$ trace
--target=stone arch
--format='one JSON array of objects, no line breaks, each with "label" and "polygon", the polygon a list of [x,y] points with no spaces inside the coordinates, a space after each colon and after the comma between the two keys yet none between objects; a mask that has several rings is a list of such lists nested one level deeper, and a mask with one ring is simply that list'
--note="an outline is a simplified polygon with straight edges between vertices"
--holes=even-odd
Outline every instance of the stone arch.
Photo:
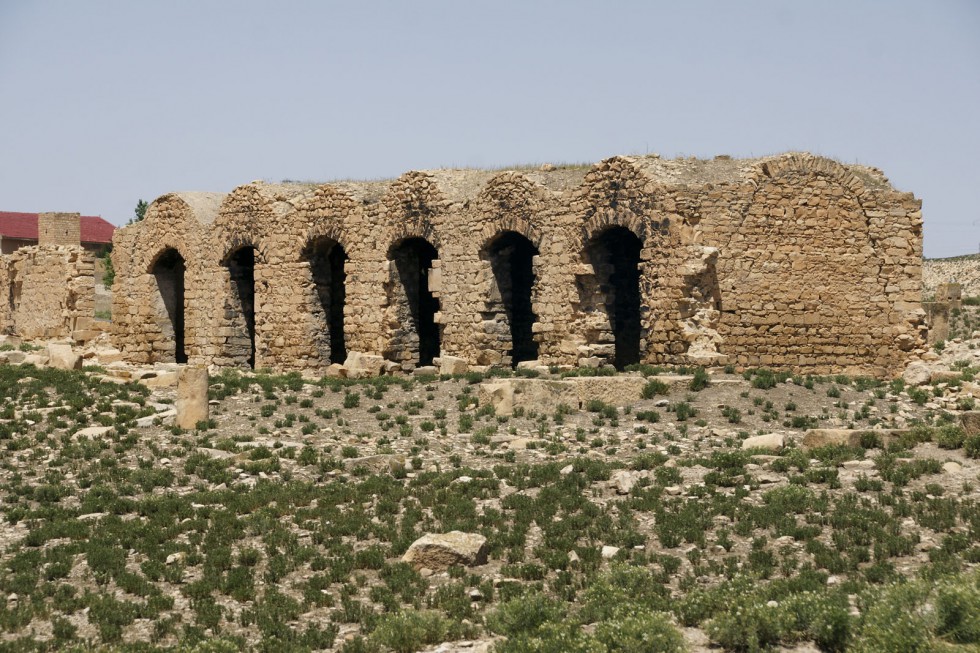
[{"label": "stone arch", "polygon": [[446,197],[438,188],[435,178],[426,172],[411,171],[404,174],[393,182],[381,201],[389,234],[389,242],[396,243],[411,238],[422,238],[438,248],[442,247],[440,236],[435,223],[441,219],[448,203]]},{"label": "stone arch", "polygon": [[[742,299],[737,307],[728,307],[721,317],[726,330],[761,335],[755,340],[742,336],[736,361],[745,365],[768,365],[825,370],[847,368],[868,370],[866,366],[876,358],[878,345],[871,331],[880,338],[891,330],[887,306],[876,305],[873,298],[887,295],[879,274],[883,262],[865,205],[868,191],[865,182],[836,161],[796,152],[759,162],[750,178],[749,199],[738,214],[738,226],[729,244],[741,263],[726,260],[720,276],[722,295],[737,292]],[[778,341],[768,334],[773,313],[782,316]],[[863,325],[857,330],[850,327],[857,322]]]},{"label": "stone arch", "polygon": [[[202,253],[206,230],[216,215],[224,195],[219,193],[170,193],[157,198],[148,206],[144,219],[117,232],[119,245],[113,251],[113,264],[116,271],[116,283],[113,295],[113,328],[115,345],[133,360],[148,363],[160,360],[174,361],[182,346],[188,361],[195,362],[206,354],[205,330],[202,320],[210,319],[211,307],[201,300],[211,295],[202,279]],[[159,259],[168,249],[178,252],[183,262],[181,278],[183,299],[178,306],[166,306],[161,295]],[[178,308],[183,310],[183,315],[172,314],[183,322],[175,333],[171,312]],[[184,341],[177,344],[174,339],[179,333]]]},{"label": "stone arch", "polygon": [[386,358],[400,364],[405,371],[420,366],[431,365],[440,352],[441,332],[439,323],[441,274],[437,248],[432,242],[421,236],[408,236],[394,241],[387,253],[389,275],[385,287],[387,300],[386,327],[388,342],[384,352]]},{"label": "stone arch", "polygon": [[790,174],[809,174],[822,176],[837,183],[846,188],[857,197],[863,196],[868,191],[865,183],[856,175],[841,164],[829,158],[817,156],[807,153],[795,152],[776,157],[768,158],[756,164],[748,176],[748,182],[757,186],[770,179],[775,179]]},{"label": "stone arch", "polygon": [[221,266],[225,283],[225,304],[221,312],[223,331],[227,334],[222,337],[222,355],[234,365],[255,368],[257,357],[256,304],[257,300],[256,283],[256,266],[258,249],[250,243],[236,240],[221,260]]},{"label": "stone arch", "polygon": [[[345,331],[345,312],[347,291],[346,282],[346,264],[349,258],[346,249],[338,239],[325,234],[309,237],[301,253],[301,261],[307,264],[311,282],[316,296],[316,301],[312,303],[315,328],[313,338],[324,360],[330,363],[344,363],[347,355]],[[334,233],[340,230],[322,230]]]},{"label": "stone arch", "polygon": [[625,226],[614,224],[593,232],[586,242],[582,254],[590,272],[577,278],[580,309],[591,315],[592,332],[587,335],[588,340],[593,343],[592,352],[620,369],[642,361],[643,341],[641,311],[641,252],[644,242],[634,231]]},{"label": "stone arch", "polygon": [[478,355],[478,362],[485,364],[502,364],[516,367],[519,362],[538,359],[538,343],[534,335],[534,326],[538,320],[534,310],[534,296],[539,290],[537,282],[539,276],[535,270],[535,259],[540,253],[538,245],[520,231],[504,229],[485,239],[480,251],[480,258],[489,270],[484,297],[481,321],[484,338],[484,348]]},{"label": "stone arch", "polygon": [[155,280],[156,291],[153,296],[152,304],[155,312],[155,319],[163,338],[161,345],[162,357],[176,363],[186,363],[188,359],[185,343],[185,323],[186,319],[185,302],[185,287],[186,261],[177,248],[169,246],[159,250],[147,271]]}]

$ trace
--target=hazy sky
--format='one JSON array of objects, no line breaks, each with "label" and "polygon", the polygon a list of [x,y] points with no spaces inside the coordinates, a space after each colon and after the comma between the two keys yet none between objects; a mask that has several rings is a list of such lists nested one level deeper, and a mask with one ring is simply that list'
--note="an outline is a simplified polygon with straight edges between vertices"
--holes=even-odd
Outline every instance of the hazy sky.
[{"label": "hazy sky", "polygon": [[118,0],[60,1],[0,0],[0,211],[80,211],[124,224],[137,201],[177,190],[226,191],[254,179],[392,178],[410,169],[548,162],[594,162],[616,154],[658,152],[664,156],[753,156],[798,149],[882,168],[894,185],[923,199],[926,256],[976,253],[980,245],[980,6],[978,0],[706,1],[452,1],[346,2]]}]

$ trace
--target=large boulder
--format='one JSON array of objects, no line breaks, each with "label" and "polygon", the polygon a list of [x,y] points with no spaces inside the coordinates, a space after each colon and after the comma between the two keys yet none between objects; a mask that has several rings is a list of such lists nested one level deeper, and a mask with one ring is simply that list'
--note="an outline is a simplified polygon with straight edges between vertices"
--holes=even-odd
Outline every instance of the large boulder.
[{"label": "large boulder", "polygon": [[402,559],[417,569],[426,568],[435,571],[442,571],[456,565],[474,566],[484,564],[487,559],[486,538],[480,534],[453,531],[443,534],[426,534],[411,544]]},{"label": "large boulder", "polygon": [[929,383],[932,376],[932,369],[928,364],[922,361],[912,361],[906,368],[902,377],[906,384],[913,386],[919,386]]},{"label": "large boulder", "polygon": [[753,449],[776,450],[782,449],[785,443],[783,434],[779,433],[770,433],[747,438],[742,441],[742,449]]},{"label": "large boulder", "polygon": [[68,370],[77,370],[82,368],[82,356],[72,350],[71,346],[67,344],[50,344],[48,347],[48,364],[54,368]]}]

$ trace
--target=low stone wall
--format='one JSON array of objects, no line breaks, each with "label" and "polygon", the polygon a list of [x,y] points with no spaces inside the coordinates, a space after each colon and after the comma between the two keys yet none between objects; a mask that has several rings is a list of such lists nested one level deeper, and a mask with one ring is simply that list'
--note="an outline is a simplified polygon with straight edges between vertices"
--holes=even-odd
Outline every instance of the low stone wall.
[{"label": "low stone wall", "polygon": [[78,330],[90,330],[94,313],[94,258],[79,246],[44,245],[21,248],[9,255],[0,256],[0,290],[5,293],[0,299],[0,332],[19,335],[24,338],[46,338],[69,337]]},{"label": "low stone wall", "polygon": [[474,365],[513,365],[533,358],[550,365],[700,364],[730,362],[743,367],[768,366],[815,373],[842,372],[886,375],[901,369],[910,353],[924,345],[920,201],[893,188],[879,170],[796,153],[758,159],[664,160],[654,156],[615,157],[591,166],[493,172],[474,170],[412,171],[393,181],[312,185],[249,183],[228,194],[173,193],[152,202],[143,221],[115,232],[113,260],[117,274],[113,305],[115,345],[133,362],[169,361],[321,371],[353,351],[384,356],[407,372],[443,355],[459,357]]}]

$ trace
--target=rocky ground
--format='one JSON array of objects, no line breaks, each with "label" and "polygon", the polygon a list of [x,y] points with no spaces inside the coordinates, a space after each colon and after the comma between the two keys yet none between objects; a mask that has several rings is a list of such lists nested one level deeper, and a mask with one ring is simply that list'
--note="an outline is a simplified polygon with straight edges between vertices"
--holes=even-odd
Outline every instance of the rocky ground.
[{"label": "rocky ground", "polygon": [[943,283],[959,283],[963,286],[962,293],[964,297],[980,297],[980,255],[968,255],[943,259],[925,259],[923,263],[923,272],[924,296],[928,298],[934,296],[937,286]]},{"label": "rocky ground", "polygon": [[[173,426],[176,375],[171,365],[140,370],[118,362],[99,342],[88,348],[83,371],[52,369],[45,350],[7,340],[0,348],[0,650],[172,650],[505,651],[911,650],[980,643],[980,420],[974,410],[980,391],[980,340],[966,334],[976,317],[968,306],[958,318],[962,335],[927,353],[899,379],[790,376],[765,370],[641,368],[617,377],[590,377],[591,371],[347,380],[227,372],[211,377],[210,418],[187,431]],[[500,385],[510,386],[510,401],[500,402]]]}]

